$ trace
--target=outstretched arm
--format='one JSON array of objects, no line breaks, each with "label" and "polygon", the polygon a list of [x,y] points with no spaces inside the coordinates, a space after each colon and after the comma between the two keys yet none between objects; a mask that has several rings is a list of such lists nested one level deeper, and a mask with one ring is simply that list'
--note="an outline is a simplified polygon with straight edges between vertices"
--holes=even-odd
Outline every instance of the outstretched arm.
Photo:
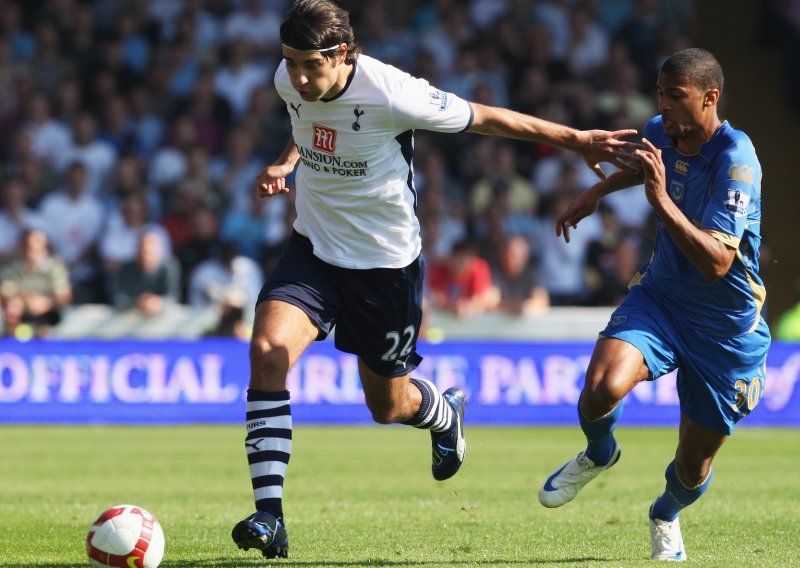
[{"label": "outstretched arm", "polygon": [[492,107],[470,102],[474,114],[472,123],[468,131],[476,133],[530,141],[535,141],[566,148],[580,153],[588,165],[602,179],[606,179],[599,162],[608,162],[621,169],[633,171],[636,167],[630,153],[642,146],[620,139],[637,133],[631,129],[614,131],[594,130],[580,131],[567,126],[551,122],[504,108]]},{"label": "outstretched arm", "polygon": [[278,160],[271,165],[265,168],[259,175],[257,179],[257,190],[260,197],[269,197],[277,193],[286,193],[290,190],[286,187],[285,178],[291,174],[300,156],[293,137],[290,137],[287,145]]},{"label": "outstretched arm", "polygon": [[566,242],[570,242],[570,229],[577,227],[579,221],[593,214],[597,209],[601,198],[615,191],[642,184],[645,177],[641,171],[636,172],[625,170],[621,170],[594,185],[576,197],[564,211],[556,219],[555,227],[557,236],[563,235]]}]

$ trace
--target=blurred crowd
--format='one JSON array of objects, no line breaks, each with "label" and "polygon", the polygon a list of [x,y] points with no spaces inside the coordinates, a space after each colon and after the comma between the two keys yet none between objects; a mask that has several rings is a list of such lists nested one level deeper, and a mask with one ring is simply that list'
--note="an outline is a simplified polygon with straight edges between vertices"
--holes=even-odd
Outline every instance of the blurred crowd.
[{"label": "blurred crowd", "polygon": [[[242,334],[238,320],[248,313],[282,249],[294,217],[292,193],[261,201],[254,193],[256,175],[280,154],[290,133],[289,117],[271,82],[280,54],[278,28],[288,7],[288,0],[52,0],[48,2],[0,0],[0,260],[4,330],[11,335],[19,324],[33,325],[41,336],[58,323],[64,305],[102,303],[151,315],[172,303],[221,307],[220,334]],[[537,313],[556,305],[613,305],[620,301],[635,270],[650,251],[652,214],[640,187],[614,193],[596,215],[581,222],[568,245],[554,236],[553,219],[577,193],[594,184],[596,177],[576,155],[546,146],[464,134],[449,137],[418,131],[414,159],[425,252],[429,268],[428,305],[463,316],[497,310],[515,314]],[[365,52],[470,100],[509,108],[580,128],[641,128],[656,111],[654,87],[659,65],[667,55],[689,46],[693,23],[693,0],[342,0]]]}]

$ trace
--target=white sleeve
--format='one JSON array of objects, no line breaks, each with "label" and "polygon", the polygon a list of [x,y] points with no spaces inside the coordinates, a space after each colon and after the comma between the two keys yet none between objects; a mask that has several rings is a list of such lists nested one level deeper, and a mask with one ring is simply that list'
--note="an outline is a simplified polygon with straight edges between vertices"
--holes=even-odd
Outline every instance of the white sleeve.
[{"label": "white sleeve", "polygon": [[469,128],[473,119],[473,111],[471,105],[465,100],[451,93],[445,92],[429,84],[426,80],[406,75],[403,79],[394,83],[389,94],[394,121],[396,126],[403,130],[410,129],[421,129],[449,133],[460,132]]}]

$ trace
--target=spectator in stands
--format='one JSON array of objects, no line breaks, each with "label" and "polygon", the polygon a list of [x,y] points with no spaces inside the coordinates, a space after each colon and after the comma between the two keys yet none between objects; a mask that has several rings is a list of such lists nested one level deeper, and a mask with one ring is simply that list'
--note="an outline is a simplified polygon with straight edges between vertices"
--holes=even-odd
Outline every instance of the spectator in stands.
[{"label": "spectator in stands", "polygon": [[55,93],[58,83],[63,76],[74,73],[77,62],[66,56],[61,48],[59,31],[55,23],[47,19],[40,19],[34,23],[35,45],[35,51],[30,61],[30,69],[33,74],[36,87],[51,96]]},{"label": "spectator in stands", "polygon": [[153,155],[148,165],[148,181],[157,188],[165,202],[169,203],[170,191],[185,175],[188,168],[188,152],[197,142],[197,134],[194,122],[188,115],[179,115],[169,124],[170,134],[165,145],[158,149]]},{"label": "spectator in stands", "polygon": [[474,244],[467,239],[455,245],[449,257],[441,258],[431,264],[428,280],[429,295],[434,308],[450,312],[462,318],[483,314],[496,308],[499,302],[499,294],[492,282],[491,271],[488,262],[474,253]]},{"label": "spectator in stands", "polygon": [[257,263],[248,257],[239,254],[235,244],[231,242],[225,242],[222,247],[220,257],[210,258],[202,262],[194,268],[189,280],[187,302],[190,306],[198,308],[222,304],[232,293],[243,297],[245,307],[254,308],[259,293],[264,282],[263,274]]},{"label": "spectator in stands", "polygon": [[243,127],[238,127],[231,130],[227,137],[225,144],[225,153],[214,160],[211,166],[211,176],[219,186],[221,191],[232,208],[241,210],[246,209],[250,206],[251,200],[250,196],[254,192],[253,183],[263,168],[259,158],[254,153],[254,140],[249,131]]},{"label": "spectator in stands", "polygon": [[136,259],[122,265],[116,275],[113,291],[113,306],[119,310],[134,309],[146,316],[154,316],[162,313],[166,306],[179,302],[180,293],[180,269],[177,263],[162,247],[162,240],[158,233],[145,231],[140,236]]},{"label": "spectator in stands", "polygon": [[83,163],[77,160],[69,166],[66,173],[65,187],[46,196],[42,201],[38,210],[41,227],[46,233],[57,256],[63,260],[69,267],[74,299],[78,303],[94,302],[102,300],[102,289],[96,262],[96,249],[104,221],[104,211],[98,198],[88,192],[87,171]]},{"label": "spectator in stands", "polygon": [[102,113],[102,126],[98,130],[97,138],[113,147],[116,155],[121,156],[138,151],[138,145],[135,133],[132,128],[128,117],[129,107],[127,99],[121,95],[115,94],[104,101]]},{"label": "spectator in stands", "polygon": [[548,310],[550,304],[548,292],[539,282],[539,277],[531,255],[530,246],[527,238],[521,235],[511,235],[504,240],[499,251],[492,257],[497,260],[491,265],[493,285],[497,288],[499,295],[498,309],[506,313],[517,316],[542,313]]},{"label": "spectator in stands", "polygon": [[535,213],[538,202],[538,194],[532,184],[517,171],[517,158],[514,148],[511,144],[503,143],[498,148],[495,157],[495,162],[491,168],[491,173],[477,182],[471,189],[470,203],[473,214],[479,215],[485,212],[496,194],[498,186],[502,186],[507,193],[507,203],[508,211],[512,213],[519,213],[531,215]]},{"label": "spectator in stands", "polygon": [[32,34],[23,27],[22,16],[21,10],[18,4],[14,2],[5,2],[0,13],[1,23],[0,27],[9,40],[11,58],[13,62],[18,63],[28,62],[33,56],[36,50],[36,42]]},{"label": "spectator in stands", "polygon": [[[571,243],[567,244],[562,240],[547,238],[541,240],[541,281],[549,293],[551,306],[567,306],[584,305],[588,299],[588,286],[585,276],[585,264],[588,244],[601,233],[600,223],[593,217],[585,220],[573,234]],[[555,195],[544,221],[544,226],[551,226],[559,212],[563,211],[577,191],[568,187]]]},{"label": "spectator in stands", "polygon": [[424,189],[421,193],[421,204],[419,212],[423,238],[422,243],[426,258],[430,261],[446,257],[451,253],[455,244],[467,238],[467,225],[464,218],[464,207],[452,204],[446,197],[445,180],[440,177],[432,177],[426,176],[423,185]]},{"label": "spectator in stands", "polygon": [[[274,69],[274,65],[255,61],[252,57],[253,45],[242,38],[233,38],[226,46],[226,63],[218,68],[215,77],[216,90],[229,104],[233,112],[234,117],[241,117],[245,112],[249,103],[252,92],[257,86],[265,84],[272,79],[268,69]],[[263,34],[263,29],[257,31]]]},{"label": "spectator in stands", "polygon": [[187,169],[184,176],[178,183],[180,188],[189,187],[192,191],[199,192],[199,199],[208,207],[221,214],[229,207],[229,197],[219,183],[211,174],[211,166],[209,152],[204,145],[198,143],[191,146],[187,151]]},{"label": "spectator in stands", "polygon": [[53,118],[49,98],[42,92],[37,92],[30,100],[26,101],[28,109],[27,115],[28,119],[25,125],[25,130],[30,137],[34,156],[40,160],[46,162],[56,168],[60,169],[65,165],[64,161],[72,143],[72,134],[68,126]]},{"label": "spectator in stands", "polygon": [[591,75],[597,68],[602,66],[608,55],[609,40],[607,31],[593,20],[593,14],[587,2],[576,2],[569,10],[570,29],[567,50],[567,59],[572,74],[577,77],[586,77]]},{"label": "spectator in stands", "polygon": [[33,327],[33,334],[38,337],[49,335],[50,328],[60,321],[62,308],[71,302],[71,290],[67,268],[61,260],[50,254],[47,237],[44,232],[37,230],[29,230],[23,236],[21,257],[7,262],[2,266],[2,283],[0,287],[0,299],[2,303],[6,335],[12,336],[23,331],[19,327],[25,324]]},{"label": "spectator in stands", "polygon": [[251,206],[244,209],[230,208],[223,220],[220,232],[222,239],[236,244],[236,248],[244,255],[262,264],[267,274],[278,256],[284,242],[291,230],[291,226],[286,221],[286,217],[291,214],[290,194],[280,195],[268,200],[261,199],[256,192],[250,192]]},{"label": "spectator in stands", "polygon": [[55,95],[53,108],[54,112],[53,118],[65,125],[73,124],[81,110],[83,103],[83,87],[78,77],[66,77],[59,82]]},{"label": "spectator in stands", "polygon": [[36,222],[36,216],[33,210],[27,207],[27,186],[18,178],[11,178],[4,182],[2,188],[2,208],[0,208],[0,262],[7,260],[18,255],[23,233],[34,226]]},{"label": "spectator in stands", "polygon": [[251,322],[246,318],[245,299],[243,295],[233,292],[225,295],[221,301],[217,304],[219,309],[219,317],[214,327],[206,331],[204,335],[208,337],[232,337],[244,340],[248,340],[251,335]]},{"label": "spectator in stands", "polygon": [[598,111],[609,117],[623,111],[629,118],[632,124],[641,129],[656,111],[652,98],[645,95],[639,90],[639,71],[631,61],[622,61],[611,70],[611,84],[609,88],[596,95],[596,104]]},{"label": "spectator in stands", "polygon": [[193,121],[197,140],[216,156],[222,151],[226,129],[231,121],[231,110],[227,100],[215,92],[214,67],[208,66],[200,69],[196,80],[191,91],[187,96],[176,99],[175,111],[187,114]]},{"label": "spectator in stands", "polygon": [[604,202],[598,208],[602,226],[602,233],[587,245],[586,278],[589,289],[588,303],[592,305],[605,306],[615,306],[621,303],[628,291],[628,285],[641,264],[641,253],[638,240],[624,228],[613,208]]},{"label": "spectator in stands", "polygon": [[136,142],[136,152],[142,159],[149,160],[161,143],[164,136],[165,128],[164,120],[154,111],[150,91],[143,85],[138,85],[133,87],[129,94],[130,108],[129,123]]},{"label": "spectator in stands", "polygon": [[222,241],[219,234],[219,220],[217,214],[205,204],[201,204],[190,213],[189,222],[189,240],[180,246],[174,245],[175,254],[180,263],[182,275],[181,286],[182,298],[185,298],[188,290],[188,284],[194,269],[205,260],[221,256],[222,246]]},{"label": "spectator in stands", "polygon": [[278,32],[282,19],[281,14],[273,10],[271,6],[267,6],[263,0],[243,0],[242,9],[232,11],[225,19],[223,23],[223,31],[226,41],[231,42],[242,40],[249,42],[263,54],[279,45],[280,41]]},{"label": "spectator in stands", "polygon": [[148,204],[152,206],[154,202],[160,201],[160,197],[154,192],[148,192],[148,187],[145,182],[145,163],[135,154],[129,154],[120,158],[116,165],[108,187],[107,199],[104,204],[107,210],[112,211],[119,209],[126,198],[132,195],[146,196]]},{"label": "spectator in stands", "polygon": [[239,125],[247,130],[253,141],[253,150],[256,155],[269,161],[279,156],[283,149],[281,141],[287,139],[291,134],[291,124],[289,116],[285,112],[285,105],[277,94],[272,85],[260,85],[252,91],[250,102],[245,115],[240,121]]},{"label": "spectator in stands", "polygon": [[101,196],[105,191],[117,160],[117,153],[113,146],[97,136],[97,119],[90,111],[82,111],[78,115],[74,124],[74,141],[72,147],[68,149],[64,160],[64,164],[73,164],[79,162],[83,163],[86,179],[86,192],[95,196]]},{"label": "spectator in stands", "polygon": [[135,260],[140,244],[140,237],[145,232],[154,233],[159,237],[161,250],[167,252],[172,250],[171,242],[168,233],[160,224],[149,222],[148,208],[144,195],[137,193],[133,193],[124,197],[118,210],[113,212],[107,222],[99,242],[99,251],[107,282],[114,282],[116,274],[122,264]]}]

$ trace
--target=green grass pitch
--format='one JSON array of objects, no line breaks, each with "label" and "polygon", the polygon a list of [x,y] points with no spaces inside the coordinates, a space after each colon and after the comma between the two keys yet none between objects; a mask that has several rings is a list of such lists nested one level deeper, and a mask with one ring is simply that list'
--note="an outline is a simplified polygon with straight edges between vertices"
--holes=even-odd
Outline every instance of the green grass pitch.
[{"label": "green grass pitch", "polygon": [[[468,454],[460,474],[446,482],[435,482],[430,475],[428,433],[402,427],[296,427],[284,501],[290,538],[290,558],[271,562],[286,567],[338,567],[603,566],[650,566],[647,507],[663,487],[663,469],[675,451],[676,429],[619,428],[617,436],[623,448],[622,461],[587,487],[574,502],[556,511],[540,507],[535,495],[549,472],[582,448],[582,436],[577,425],[572,428],[467,428]],[[243,428],[230,426],[148,427],[5,427],[0,428],[0,567],[86,567],[84,543],[87,528],[96,515],[113,504],[132,503],[149,509],[162,523],[167,543],[162,568],[267,566],[257,551],[238,551],[228,538],[232,525],[251,512],[252,498],[243,447]],[[714,482],[706,496],[681,516],[689,563],[698,566],[800,566],[800,430],[739,428],[717,456]]]}]

